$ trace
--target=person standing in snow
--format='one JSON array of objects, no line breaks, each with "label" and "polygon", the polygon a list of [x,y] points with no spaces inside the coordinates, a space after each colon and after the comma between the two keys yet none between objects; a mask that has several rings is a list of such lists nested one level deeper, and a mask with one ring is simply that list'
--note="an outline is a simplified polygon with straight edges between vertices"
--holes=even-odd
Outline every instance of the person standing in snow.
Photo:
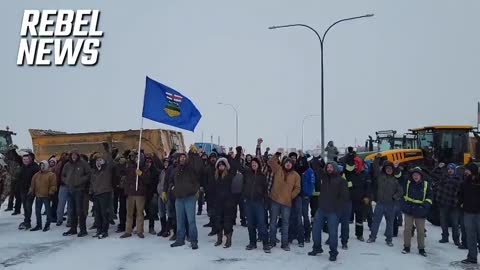
[{"label": "person standing in snow", "polygon": [[33,154],[28,154],[28,153],[22,156],[23,165],[20,170],[17,180],[18,181],[17,185],[18,189],[17,192],[20,192],[22,202],[24,210],[24,220],[19,226],[19,230],[29,230],[31,227],[31,219],[33,202],[34,198],[28,194],[33,177],[39,170],[39,166],[34,162],[34,158]]},{"label": "person standing in snow", "polygon": [[461,179],[455,174],[456,165],[452,163],[447,165],[447,173],[441,175],[436,187],[435,200],[439,208],[440,216],[440,220],[442,231],[442,239],[438,242],[443,243],[449,243],[449,233],[448,229],[451,223],[453,241],[456,246],[460,246],[460,239],[459,224],[460,210],[458,206],[459,192],[461,184]]},{"label": "person standing in snow", "polygon": [[217,234],[215,227],[215,206],[214,208],[215,202],[215,173],[216,169],[215,167],[217,160],[217,153],[213,152],[209,155],[209,159],[207,164],[204,168],[203,175],[204,182],[203,183],[203,187],[205,191],[205,197],[207,205],[207,213],[209,218],[209,222],[203,226],[205,227],[211,227],[211,230],[208,236],[212,236]]},{"label": "person standing in snow", "polygon": [[157,169],[153,161],[152,157],[148,156],[145,159],[144,172],[142,176],[147,184],[145,191],[145,208],[149,222],[149,233],[156,236],[155,225],[155,219],[158,218],[158,211],[157,207],[158,203],[158,199],[157,188],[159,180],[159,174]]},{"label": "person standing in snow", "polygon": [[35,197],[35,204],[36,220],[37,225],[29,231],[37,231],[42,230],[42,206],[45,206],[46,218],[47,219],[43,231],[45,232],[49,230],[52,219],[50,204],[50,197],[54,195],[57,189],[57,185],[56,176],[50,169],[48,161],[45,160],[40,163],[40,171],[35,174],[32,178],[32,182],[29,190],[29,194],[33,197]]},{"label": "person standing in snow", "polygon": [[338,254],[338,230],[339,218],[342,212],[345,202],[348,198],[348,191],[347,182],[341,176],[338,170],[338,165],[334,162],[328,162],[326,166],[325,173],[321,178],[320,189],[320,193],[317,211],[314,216],[313,233],[313,250],[307,254],[310,256],[314,256],[323,253],[322,244],[322,228],[327,220],[328,225],[330,254],[329,261],[336,261]]},{"label": "person standing in snow", "polygon": [[257,157],[252,159],[250,168],[246,168],[244,167],[240,169],[244,177],[245,181],[243,195],[246,200],[247,223],[249,235],[249,243],[246,248],[246,250],[252,250],[257,248],[257,229],[258,231],[258,237],[263,243],[263,248],[264,252],[269,253],[271,248],[269,244],[264,211],[265,211],[265,202],[267,195],[267,183],[266,176],[262,173],[261,160],[261,154],[260,149],[262,141],[259,139],[257,142]]},{"label": "person standing in snow", "polygon": [[[125,189],[125,193],[127,196],[127,211],[126,232],[119,238],[128,238],[132,236],[133,228],[133,221],[135,211],[136,213],[136,221],[135,225],[137,232],[137,237],[144,239],[144,218],[145,198],[145,194],[148,183],[149,178],[143,177],[144,173],[141,169],[137,169],[137,160],[138,156],[133,152],[134,158],[131,158],[128,163],[126,168]],[[138,179],[138,186],[137,183],[137,177]]]},{"label": "person standing in snow", "polygon": [[268,164],[271,168],[274,175],[273,185],[270,197],[272,201],[271,209],[272,209],[270,224],[270,243],[272,247],[276,246],[276,238],[278,217],[281,216],[282,222],[281,248],[286,251],[290,251],[288,240],[289,223],[291,208],[293,199],[301,192],[301,183],[300,176],[294,169],[294,164],[292,160],[288,158],[284,160],[282,165],[279,164],[279,160],[281,153],[277,152],[268,162]]},{"label": "person standing in snow", "polygon": [[397,162],[394,164],[390,162],[386,161],[383,165],[382,171],[374,183],[372,188],[374,200],[376,204],[373,215],[373,222],[370,236],[367,242],[373,244],[376,240],[380,224],[383,217],[385,217],[386,223],[386,231],[385,233],[387,246],[393,247],[392,237],[393,239],[393,226],[395,211],[395,205],[396,201],[400,200],[403,194],[402,188],[398,180],[401,176],[401,172],[399,168],[399,163]]},{"label": "person standing in snow", "polygon": [[71,225],[70,229],[62,235],[67,236],[77,234],[77,226],[79,225],[80,229],[79,238],[88,235],[86,227],[86,219],[88,208],[85,208],[85,192],[88,191],[87,187],[90,180],[90,175],[91,171],[88,162],[81,158],[78,150],[73,150],[70,156],[70,160],[64,167],[62,171],[62,181],[64,182],[67,189],[68,207],[71,207],[70,215]]},{"label": "person standing in snow", "polygon": [[477,244],[480,237],[480,179],[478,166],[474,163],[470,163],[465,166],[465,178],[460,188],[459,201],[462,206],[464,213],[464,222],[466,233],[468,252],[467,259],[463,260],[462,263],[467,264],[477,264],[477,257],[478,253]]},{"label": "person standing in snow", "polygon": [[402,254],[410,253],[413,228],[414,222],[417,229],[417,242],[420,255],[426,257],[427,255],[425,251],[425,221],[432,204],[432,193],[430,184],[425,180],[421,169],[417,167],[409,171],[409,178],[406,182],[404,187],[405,195],[402,201],[402,211],[405,216],[404,239],[404,248]]},{"label": "person standing in snow", "polygon": [[297,209],[298,236],[299,246],[304,248],[304,243],[310,243],[311,235],[311,224],[309,216],[309,212],[310,198],[312,197],[315,190],[316,181],[316,176],[314,171],[312,168],[308,168],[302,175],[301,190],[300,196],[295,199],[295,208]]},{"label": "person standing in snow", "polygon": [[197,193],[200,187],[199,183],[199,179],[202,169],[202,161],[199,155],[198,155],[196,147],[192,145],[188,154],[188,159],[186,154],[179,154],[178,160],[178,164],[173,173],[173,187],[172,187],[175,198],[176,219],[177,223],[176,241],[170,246],[173,248],[185,245],[186,233],[187,225],[189,232],[189,239],[193,250],[198,249],[198,233],[196,223],[196,214],[195,210]]},{"label": "person standing in snow", "polygon": [[112,193],[115,185],[113,182],[114,167],[113,160],[108,155],[108,151],[104,154],[96,154],[94,157],[95,167],[92,171],[90,182],[90,193],[93,194],[94,204],[95,224],[97,225],[95,237],[102,239],[108,237],[109,224],[110,214],[111,216]]},{"label": "person standing in snow", "polygon": [[349,189],[350,195],[350,199],[348,207],[351,211],[348,210],[342,222],[342,248],[347,249],[348,236],[349,232],[349,224],[351,213],[353,211],[355,222],[355,235],[359,241],[364,241],[363,232],[363,224],[365,216],[364,214],[365,204],[369,204],[369,186],[368,181],[366,178],[366,174],[363,173],[364,169],[364,164],[362,160],[354,154],[351,154],[347,160],[345,170],[345,176]]},{"label": "person standing in snow", "polygon": [[325,150],[327,154],[327,160],[329,161],[333,161],[337,162],[338,160],[339,151],[338,150],[336,146],[334,146],[334,142],[333,141],[329,141]]},{"label": "person standing in snow", "polygon": [[167,224],[167,217],[172,218],[168,212],[168,199],[167,190],[164,190],[166,186],[168,190],[168,185],[166,185],[166,178],[167,170],[169,166],[169,162],[168,159],[164,159],[162,164],[163,166],[160,172],[159,177],[159,181],[157,186],[158,200],[158,210],[160,218],[161,227],[161,231],[156,236],[163,237],[170,237],[170,230]]},{"label": "person standing in snow", "polygon": [[240,166],[240,157],[242,153],[242,148],[237,146],[237,153],[234,159],[230,159],[230,163],[225,157],[219,158],[216,164],[216,170],[215,177],[216,181],[215,190],[215,210],[216,216],[215,220],[216,224],[215,225],[217,233],[217,239],[215,246],[221,245],[223,240],[223,235],[226,235],[226,242],[224,248],[231,248],[232,242],[233,226],[236,208],[236,202],[232,192],[232,184],[233,180],[237,175],[237,170]]}]

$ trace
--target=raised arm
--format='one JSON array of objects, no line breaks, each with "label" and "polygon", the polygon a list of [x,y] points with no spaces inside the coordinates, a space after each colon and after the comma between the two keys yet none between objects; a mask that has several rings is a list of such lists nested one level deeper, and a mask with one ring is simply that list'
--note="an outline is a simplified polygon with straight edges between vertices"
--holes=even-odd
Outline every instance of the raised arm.
[{"label": "raised arm", "polygon": [[271,168],[273,173],[276,173],[281,170],[281,165],[279,163],[279,159],[281,155],[281,153],[277,152],[270,160],[269,159],[267,163]]}]

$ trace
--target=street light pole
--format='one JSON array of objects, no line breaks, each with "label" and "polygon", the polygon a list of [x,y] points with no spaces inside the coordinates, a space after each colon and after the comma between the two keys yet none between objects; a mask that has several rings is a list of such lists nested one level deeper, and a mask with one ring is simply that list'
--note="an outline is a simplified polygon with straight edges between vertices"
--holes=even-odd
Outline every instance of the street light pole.
[{"label": "street light pole", "polygon": [[293,27],[302,27],[307,28],[314,32],[318,38],[320,43],[320,50],[321,72],[321,146],[321,150],[322,156],[324,156],[325,146],[325,131],[324,108],[324,54],[323,56],[324,43],[326,35],[331,28],[337,24],[346,21],[370,17],[374,17],[374,14],[366,14],[366,15],[348,18],[342,19],[335,22],[329,26],[322,36],[313,28],[311,26],[304,24],[295,24],[276,26],[272,26],[268,29],[275,29]]},{"label": "street light pole", "polygon": [[238,118],[238,111],[232,104],[228,104],[220,102],[219,101],[218,105],[223,105],[229,107],[233,109],[235,113],[236,123],[236,145],[234,146],[239,146],[238,141],[238,132],[239,128],[238,121],[239,123]]},{"label": "street light pole", "polygon": [[304,116],[303,120],[302,121],[302,138],[301,136],[302,141],[301,143],[302,149],[301,147],[302,151],[306,150],[304,148],[304,127],[305,121],[309,118],[313,117],[317,117],[321,115],[315,114],[311,114],[313,115],[308,115]]}]

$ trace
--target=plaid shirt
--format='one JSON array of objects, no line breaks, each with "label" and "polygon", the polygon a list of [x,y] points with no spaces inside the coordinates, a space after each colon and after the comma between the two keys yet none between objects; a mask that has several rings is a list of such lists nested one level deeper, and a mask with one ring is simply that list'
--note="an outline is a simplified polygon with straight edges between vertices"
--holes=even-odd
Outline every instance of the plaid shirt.
[{"label": "plaid shirt", "polygon": [[273,181],[274,175],[269,166],[265,165],[262,170],[266,177],[267,181],[267,190],[268,196],[270,196],[272,187],[273,185]]},{"label": "plaid shirt", "polygon": [[441,207],[458,207],[458,195],[461,185],[461,181],[459,177],[455,176],[449,176],[445,175],[447,176],[442,177],[440,181],[437,183],[435,200],[439,205]]}]

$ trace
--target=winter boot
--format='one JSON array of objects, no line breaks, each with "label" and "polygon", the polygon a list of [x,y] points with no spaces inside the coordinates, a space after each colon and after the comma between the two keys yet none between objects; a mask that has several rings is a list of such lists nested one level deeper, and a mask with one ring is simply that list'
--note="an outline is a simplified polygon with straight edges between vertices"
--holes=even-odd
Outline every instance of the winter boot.
[{"label": "winter boot", "polygon": [[213,223],[211,218],[210,218],[208,223],[202,226],[205,228],[208,227],[213,227]]},{"label": "winter boot", "polygon": [[402,250],[402,254],[409,254],[410,252],[410,247],[404,247],[403,252]]},{"label": "winter boot", "polygon": [[427,257],[427,253],[426,253],[425,249],[419,249],[419,254],[424,257]]},{"label": "winter boot", "polygon": [[126,227],[119,225],[117,227],[116,233],[121,233],[125,232],[125,228]]},{"label": "winter boot", "polygon": [[367,243],[375,243],[376,240],[372,238],[369,238],[367,241]]},{"label": "winter boot", "polygon": [[209,236],[213,236],[219,233],[214,229],[214,228],[213,226],[209,234],[207,235]]},{"label": "winter boot", "polygon": [[44,226],[43,231],[44,232],[46,232],[50,230],[50,224],[48,223]]},{"label": "winter boot", "polygon": [[101,234],[101,233],[102,232],[98,231],[92,236],[94,238],[98,238]]},{"label": "winter boot", "polygon": [[142,233],[138,233],[137,236],[142,239],[145,238],[144,234]]},{"label": "winter boot", "polygon": [[108,233],[105,232],[105,233],[100,234],[98,237],[98,239],[103,239],[108,237]]},{"label": "winter boot", "polygon": [[29,230],[31,231],[38,231],[42,230],[42,226],[40,225],[38,225],[33,228]]},{"label": "winter boot", "polygon": [[232,234],[234,233],[230,232],[229,234],[226,234],[226,242],[224,248],[230,248],[232,245]]},{"label": "winter boot", "polygon": [[158,236],[162,236],[164,233],[166,229],[166,219],[167,218],[163,217],[161,219],[160,217],[161,228],[160,232],[156,235]]},{"label": "winter boot", "polygon": [[256,243],[250,243],[250,244],[246,246],[246,250],[252,250],[257,248],[257,247]]},{"label": "winter boot", "polygon": [[247,227],[247,223],[246,220],[241,220],[241,226],[243,227]]},{"label": "winter boot", "polygon": [[341,246],[342,250],[348,250],[348,245],[349,244],[346,243],[342,244],[342,248]]},{"label": "winter boot", "polygon": [[360,242],[364,242],[366,240],[362,237],[364,236],[357,236],[357,240],[362,241]]},{"label": "winter boot", "polygon": [[63,236],[69,236],[76,235],[77,233],[77,231],[73,229],[70,229],[70,230],[64,233],[63,232]]},{"label": "winter boot", "polygon": [[177,239],[176,233],[174,231],[173,235],[169,238],[169,241],[176,241]]},{"label": "winter boot", "polygon": [[321,254],[323,253],[323,249],[319,248],[321,249],[315,249],[315,248],[310,252],[307,254],[310,256],[318,256],[316,255]]},{"label": "winter boot", "polygon": [[82,231],[76,236],[79,237],[84,237],[88,235],[89,234],[85,231],[82,232]]},{"label": "winter boot", "polygon": [[220,246],[222,244],[223,238],[223,234],[224,233],[221,232],[217,233],[217,240],[214,245],[216,246]]},{"label": "winter boot", "polygon": [[290,251],[290,248],[288,244],[284,245],[281,245],[281,249],[285,251]]},{"label": "winter boot", "polygon": [[265,253],[271,253],[271,247],[269,243],[267,242],[269,241],[264,241],[263,244],[263,249]]},{"label": "winter boot", "polygon": [[469,259],[464,259],[466,260],[462,260],[461,263],[464,264],[470,265],[477,264],[477,260]]},{"label": "winter boot", "polygon": [[329,258],[329,261],[334,262],[337,260],[337,255],[335,255],[331,254]]},{"label": "winter boot", "polygon": [[192,242],[191,245],[192,250],[197,250],[198,248],[198,242]]},{"label": "winter boot", "polygon": [[445,244],[443,243],[447,243],[450,241],[448,239],[442,238],[443,239],[439,240],[439,243]]},{"label": "winter boot", "polygon": [[149,229],[149,233],[153,235],[156,235],[156,232],[154,228],[150,227]]},{"label": "winter boot", "polygon": [[394,246],[392,241],[386,241],[387,246],[392,247]]},{"label": "winter boot", "polygon": [[172,248],[183,246],[185,245],[185,242],[182,242],[176,241],[170,245]]},{"label": "winter boot", "polygon": [[97,225],[95,224],[93,224],[89,229],[89,230],[93,230],[97,229]]},{"label": "winter boot", "polygon": [[127,238],[128,238],[132,236],[133,235],[129,233],[125,233],[119,237],[122,239]]}]

